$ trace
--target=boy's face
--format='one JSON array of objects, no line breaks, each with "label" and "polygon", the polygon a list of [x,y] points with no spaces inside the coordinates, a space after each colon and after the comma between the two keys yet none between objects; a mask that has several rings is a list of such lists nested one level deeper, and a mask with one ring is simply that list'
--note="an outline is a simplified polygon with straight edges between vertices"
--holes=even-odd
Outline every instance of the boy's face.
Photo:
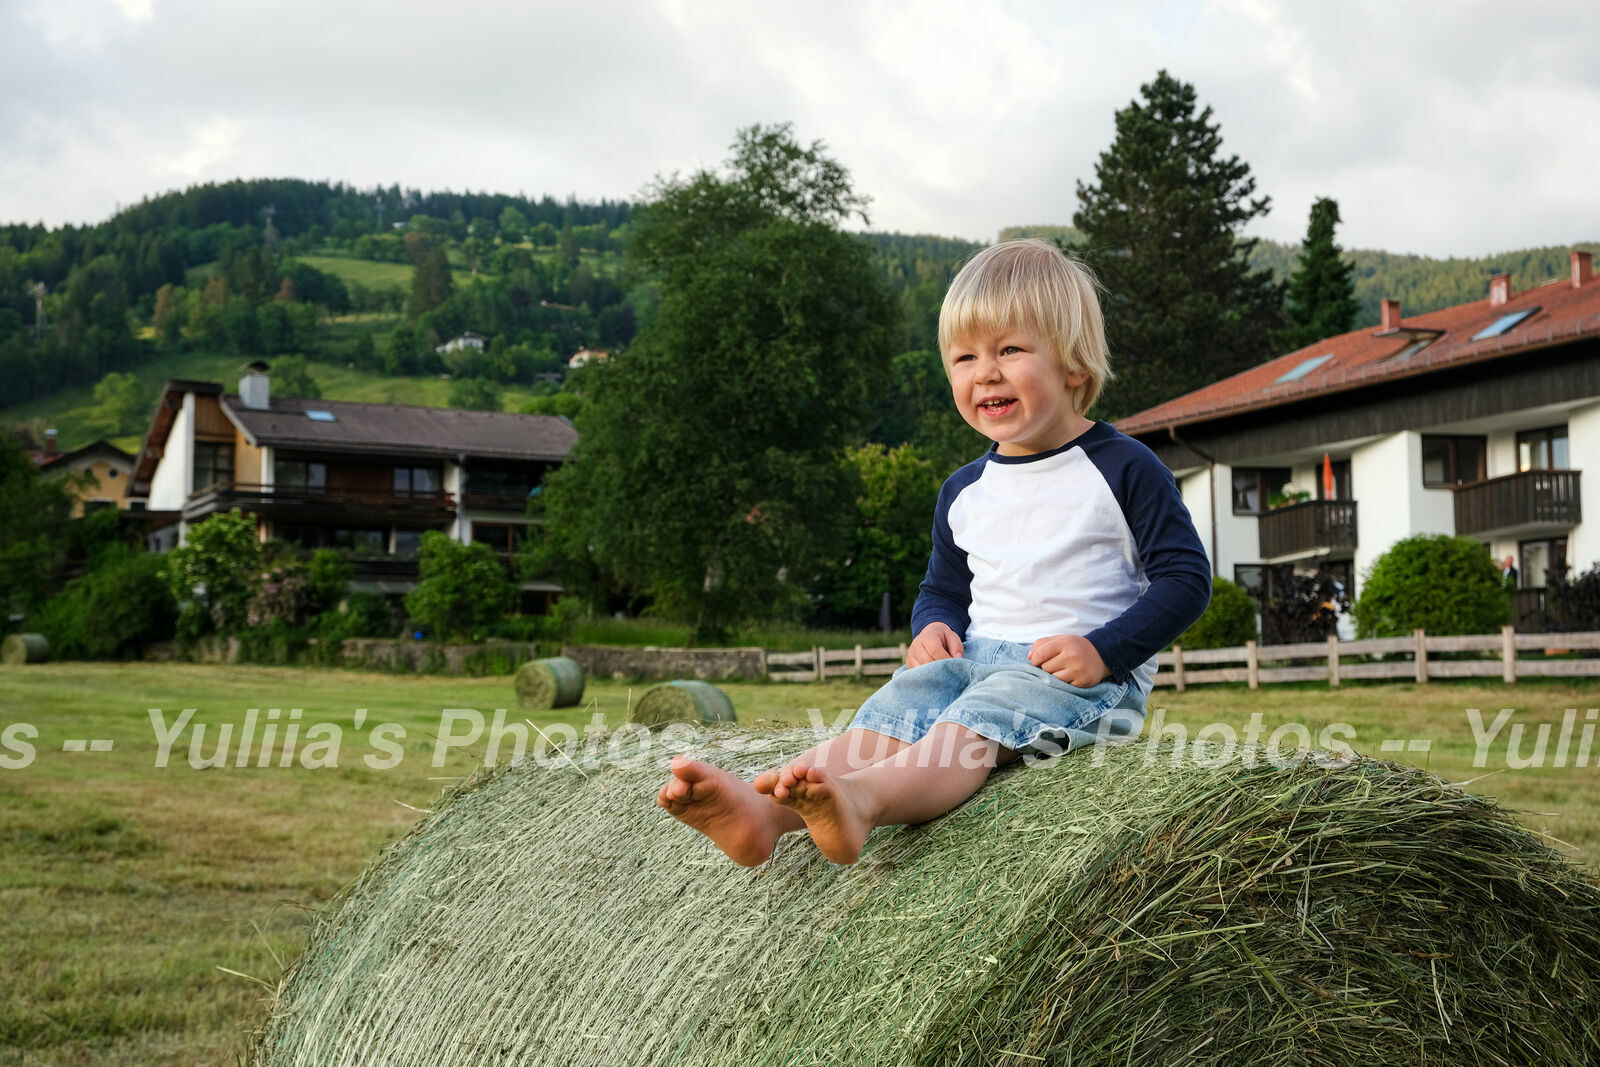
[{"label": "boy's face", "polygon": [[1070,391],[1086,383],[1086,372],[1065,373],[1050,342],[1026,328],[1009,328],[995,335],[963,338],[951,346],[946,357],[955,404],[963,418],[978,431],[995,442],[1001,455],[1027,455],[1059,448],[1092,425],[1075,411]]}]

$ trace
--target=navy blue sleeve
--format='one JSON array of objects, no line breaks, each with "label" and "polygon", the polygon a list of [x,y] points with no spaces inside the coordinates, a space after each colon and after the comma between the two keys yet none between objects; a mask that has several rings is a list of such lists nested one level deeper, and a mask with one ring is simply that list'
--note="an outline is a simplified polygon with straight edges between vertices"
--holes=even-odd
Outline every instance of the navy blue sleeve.
[{"label": "navy blue sleeve", "polygon": [[937,503],[932,532],[932,549],[927,570],[912,612],[913,638],[931,622],[942,621],[964,640],[970,623],[972,575],[965,552],[954,543],[948,518],[950,507],[960,492],[974,481],[982,470],[984,458],[958,469],[942,486]]},{"label": "navy blue sleeve", "polygon": [[1121,435],[1090,456],[1115,493],[1133,537],[1149,588],[1123,613],[1085,636],[1099,653],[1113,677],[1120,680],[1172,642],[1203,614],[1210,600],[1212,573],[1206,553],[1171,472],[1144,446]]}]

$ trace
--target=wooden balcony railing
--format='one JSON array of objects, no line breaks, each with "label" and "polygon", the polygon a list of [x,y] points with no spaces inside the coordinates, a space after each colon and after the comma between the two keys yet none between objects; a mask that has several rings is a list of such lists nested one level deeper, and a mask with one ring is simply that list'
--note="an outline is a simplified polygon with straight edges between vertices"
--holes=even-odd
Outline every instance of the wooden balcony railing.
[{"label": "wooden balcony railing", "polygon": [[1272,509],[1259,516],[1259,550],[1262,560],[1298,555],[1354,549],[1357,545],[1356,502],[1352,500],[1325,500],[1303,502]]},{"label": "wooden balcony railing", "polygon": [[1581,523],[1580,470],[1531,470],[1459,486],[1454,489],[1455,530],[1458,535],[1466,536],[1523,526],[1569,527]]},{"label": "wooden balcony railing", "polygon": [[248,512],[275,511],[309,512],[334,518],[351,514],[398,516],[442,517],[455,511],[455,503],[451,494],[437,490],[391,490],[227,483],[206,488],[191,495],[183,508],[185,518],[191,520],[236,507]]},{"label": "wooden balcony railing", "polygon": [[492,511],[510,512],[520,515],[525,513],[529,498],[529,489],[488,488],[476,489],[470,487],[461,493],[462,508],[466,509]]}]

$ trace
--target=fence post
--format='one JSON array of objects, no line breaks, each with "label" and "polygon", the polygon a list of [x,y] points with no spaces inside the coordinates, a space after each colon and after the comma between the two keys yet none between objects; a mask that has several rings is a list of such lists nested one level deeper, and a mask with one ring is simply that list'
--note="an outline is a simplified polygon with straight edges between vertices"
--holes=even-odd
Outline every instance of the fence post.
[{"label": "fence post", "polygon": [[863,651],[861,644],[855,645],[855,658],[854,662],[855,670],[855,676],[858,680],[864,676]]},{"label": "fence post", "polygon": [[1429,679],[1425,629],[1417,628],[1414,632],[1414,638],[1415,682],[1420,683],[1427,683]]},{"label": "fence post", "polygon": [[1185,691],[1186,686],[1185,671],[1182,648],[1178,645],[1173,645],[1173,659],[1174,682],[1176,691],[1181,692]]},{"label": "fence post", "polygon": [[1340,660],[1339,639],[1337,635],[1329,635],[1327,639],[1328,657],[1328,681],[1330,687],[1340,687]]},{"label": "fence post", "polygon": [[1514,626],[1506,625],[1501,628],[1503,681],[1508,684],[1514,684],[1517,678],[1516,665],[1516,648]]},{"label": "fence post", "polygon": [[1246,642],[1247,664],[1247,673],[1248,687],[1253,690],[1259,688],[1259,664],[1257,647],[1257,642],[1252,640]]},{"label": "fence post", "polygon": [[908,654],[908,647],[906,643],[903,642],[898,644],[898,652],[901,663],[904,663]]},{"label": "fence post", "polygon": [[814,651],[815,679],[818,683],[825,681],[825,669],[824,648],[821,646],[814,646]]}]

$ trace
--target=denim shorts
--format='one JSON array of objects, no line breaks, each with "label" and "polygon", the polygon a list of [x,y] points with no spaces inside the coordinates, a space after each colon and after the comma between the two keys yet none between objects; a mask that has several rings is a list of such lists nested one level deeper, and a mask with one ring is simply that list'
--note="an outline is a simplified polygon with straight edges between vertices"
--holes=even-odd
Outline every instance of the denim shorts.
[{"label": "denim shorts", "polygon": [[976,638],[965,641],[962,658],[936,660],[914,668],[902,667],[858,709],[850,728],[871,730],[914,744],[941,722],[954,722],[1021,754],[1055,755],[1101,741],[1127,740],[1139,735],[1144,719],[1144,695],[1135,683],[1108,679],[1088,688],[1072,686],[1028,662],[1031,644]]}]

